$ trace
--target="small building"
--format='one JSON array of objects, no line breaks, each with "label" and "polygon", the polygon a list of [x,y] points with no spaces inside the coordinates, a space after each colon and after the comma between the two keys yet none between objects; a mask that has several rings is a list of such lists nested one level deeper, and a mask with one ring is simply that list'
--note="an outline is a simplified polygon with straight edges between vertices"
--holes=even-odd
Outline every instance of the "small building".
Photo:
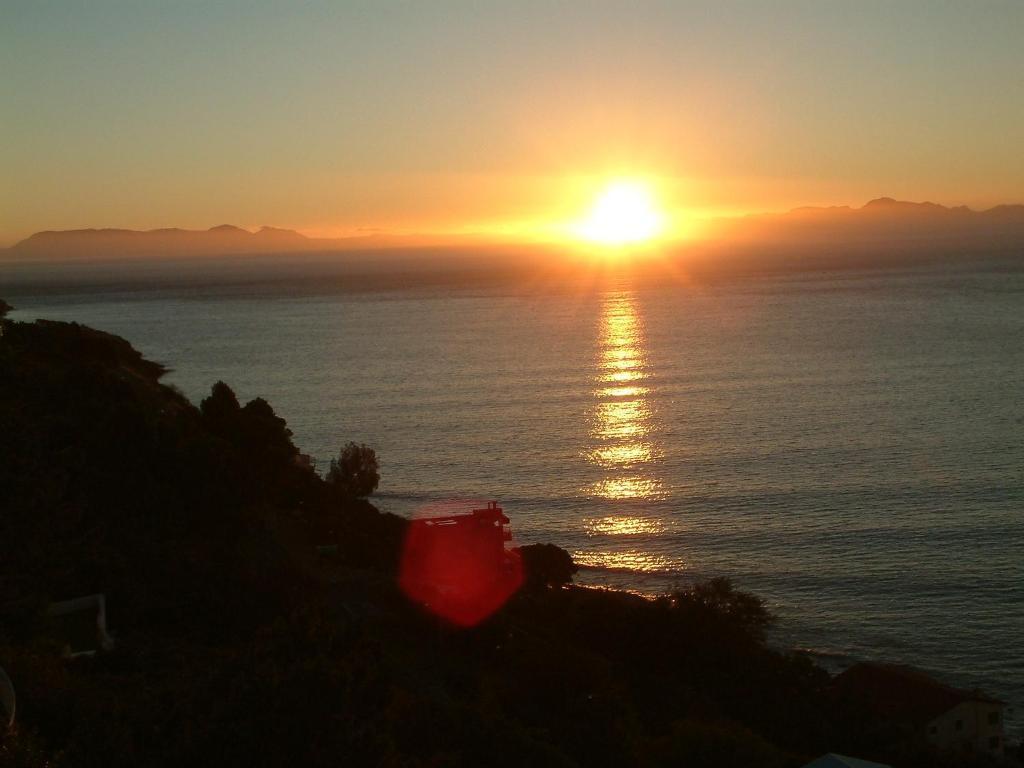
[{"label": "small building", "polygon": [[498,610],[521,586],[523,579],[521,559],[517,551],[509,551],[506,546],[513,536],[507,526],[510,522],[496,502],[489,502],[485,508],[474,509],[469,512],[417,518],[410,521],[404,543],[399,578],[400,587],[410,599],[438,615],[464,627],[475,625]]},{"label": "small building", "polygon": [[921,671],[907,666],[879,663],[858,663],[836,677],[833,688],[839,696],[866,706],[888,727],[904,734],[906,740],[927,744],[941,751],[966,755],[983,754],[1002,759],[1005,752],[1004,718],[1007,704],[978,691],[954,688],[938,681]]},{"label": "small building", "polygon": [[409,566],[406,576],[410,582],[419,581],[424,588],[441,592],[453,590],[459,592],[465,590],[470,583],[489,583],[501,580],[519,566],[519,559],[508,552],[506,545],[513,537],[508,527],[510,520],[493,500],[484,508],[442,516],[418,518],[411,521],[404,554],[404,563]]}]

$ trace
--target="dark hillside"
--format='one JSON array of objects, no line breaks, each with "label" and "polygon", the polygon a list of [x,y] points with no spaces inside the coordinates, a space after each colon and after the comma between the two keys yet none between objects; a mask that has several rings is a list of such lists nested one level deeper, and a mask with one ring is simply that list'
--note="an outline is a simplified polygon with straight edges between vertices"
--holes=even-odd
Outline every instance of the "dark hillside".
[{"label": "dark hillside", "polygon": [[[340,482],[321,478],[300,455],[284,422],[262,398],[242,405],[220,381],[198,408],[160,380],[165,368],[145,359],[122,339],[75,324],[0,322],[0,661],[18,692],[17,726],[0,739],[0,766],[277,765],[481,766],[492,765],[796,766],[828,749],[884,758],[890,753],[860,732],[859,719],[827,698],[828,676],[802,658],[772,650],[763,639],[770,617],[761,601],[718,579],[655,601],[571,587],[572,560],[552,545],[522,548],[526,584],[496,615],[472,629],[458,630],[409,603],[396,588],[395,569],[407,523],[353,497]],[[61,634],[46,610],[50,603],[96,593],[106,595],[107,622],[117,645],[90,658],[63,659]],[[931,765],[930,757],[910,756],[900,765]]]}]

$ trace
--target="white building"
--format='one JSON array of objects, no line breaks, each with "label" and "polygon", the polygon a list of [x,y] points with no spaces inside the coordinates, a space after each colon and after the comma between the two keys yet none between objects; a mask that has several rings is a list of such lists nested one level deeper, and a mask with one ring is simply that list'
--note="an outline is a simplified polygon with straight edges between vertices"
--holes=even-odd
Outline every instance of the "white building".
[{"label": "white building", "polygon": [[899,731],[909,740],[926,743],[942,751],[967,755],[983,753],[1001,759],[1005,752],[1004,718],[1007,704],[975,690],[959,689],[946,685],[911,667],[877,663],[855,664],[835,679],[835,690],[840,696],[869,706],[888,728]]}]

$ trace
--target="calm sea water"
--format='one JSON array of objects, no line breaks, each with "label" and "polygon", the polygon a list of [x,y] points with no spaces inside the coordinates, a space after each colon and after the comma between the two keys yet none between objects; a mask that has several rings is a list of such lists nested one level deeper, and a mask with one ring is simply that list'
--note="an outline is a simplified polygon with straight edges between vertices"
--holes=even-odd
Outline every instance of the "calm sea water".
[{"label": "calm sea water", "polygon": [[1024,704],[1024,272],[932,271],[750,278],[710,284],[644,285],[619,274],[582,291],[508,286],[355,291],[289,286],[180,287],[46,291],[14,288],[15,319],[47,318],[79,321],[126,337],[148,356],[175,369],[166,379],[197,402],[218,378],[229,382],[241,398],[266,397],[294,430],[296,443],[324,465],[350,439],[373,445],[383,462],[378,506],[404,515],[440,499],[498,499],[511,517],[517,540],[556,542],[583,564],[582,582],[650,593],[720,574],[765,597],[780,618],[777,641],[811,650],[833,665],[869,658],[913,663],[959,685],[979,686],[1018,705]]}]

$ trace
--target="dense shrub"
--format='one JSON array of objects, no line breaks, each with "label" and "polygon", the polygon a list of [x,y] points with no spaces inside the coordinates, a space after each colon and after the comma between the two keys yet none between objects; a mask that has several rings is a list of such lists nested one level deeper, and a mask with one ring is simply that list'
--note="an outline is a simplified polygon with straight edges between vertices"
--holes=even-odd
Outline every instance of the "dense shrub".
[{"label": "dense shrub", "polygon": [[351,442],[342,448],[337,459],[332,459],[326,480],[346,498],[364,498],[370,495],[376,490],[380,479],[378,462],[375,451],[366,445]]},{"label": "dense shrub", "polygon": [[525,576],[525,588],[530,590],[551,586],[556,587],[569,584],[578,569],[568,552],[561,548],[551,544],[531,544],[519,548]]}]

